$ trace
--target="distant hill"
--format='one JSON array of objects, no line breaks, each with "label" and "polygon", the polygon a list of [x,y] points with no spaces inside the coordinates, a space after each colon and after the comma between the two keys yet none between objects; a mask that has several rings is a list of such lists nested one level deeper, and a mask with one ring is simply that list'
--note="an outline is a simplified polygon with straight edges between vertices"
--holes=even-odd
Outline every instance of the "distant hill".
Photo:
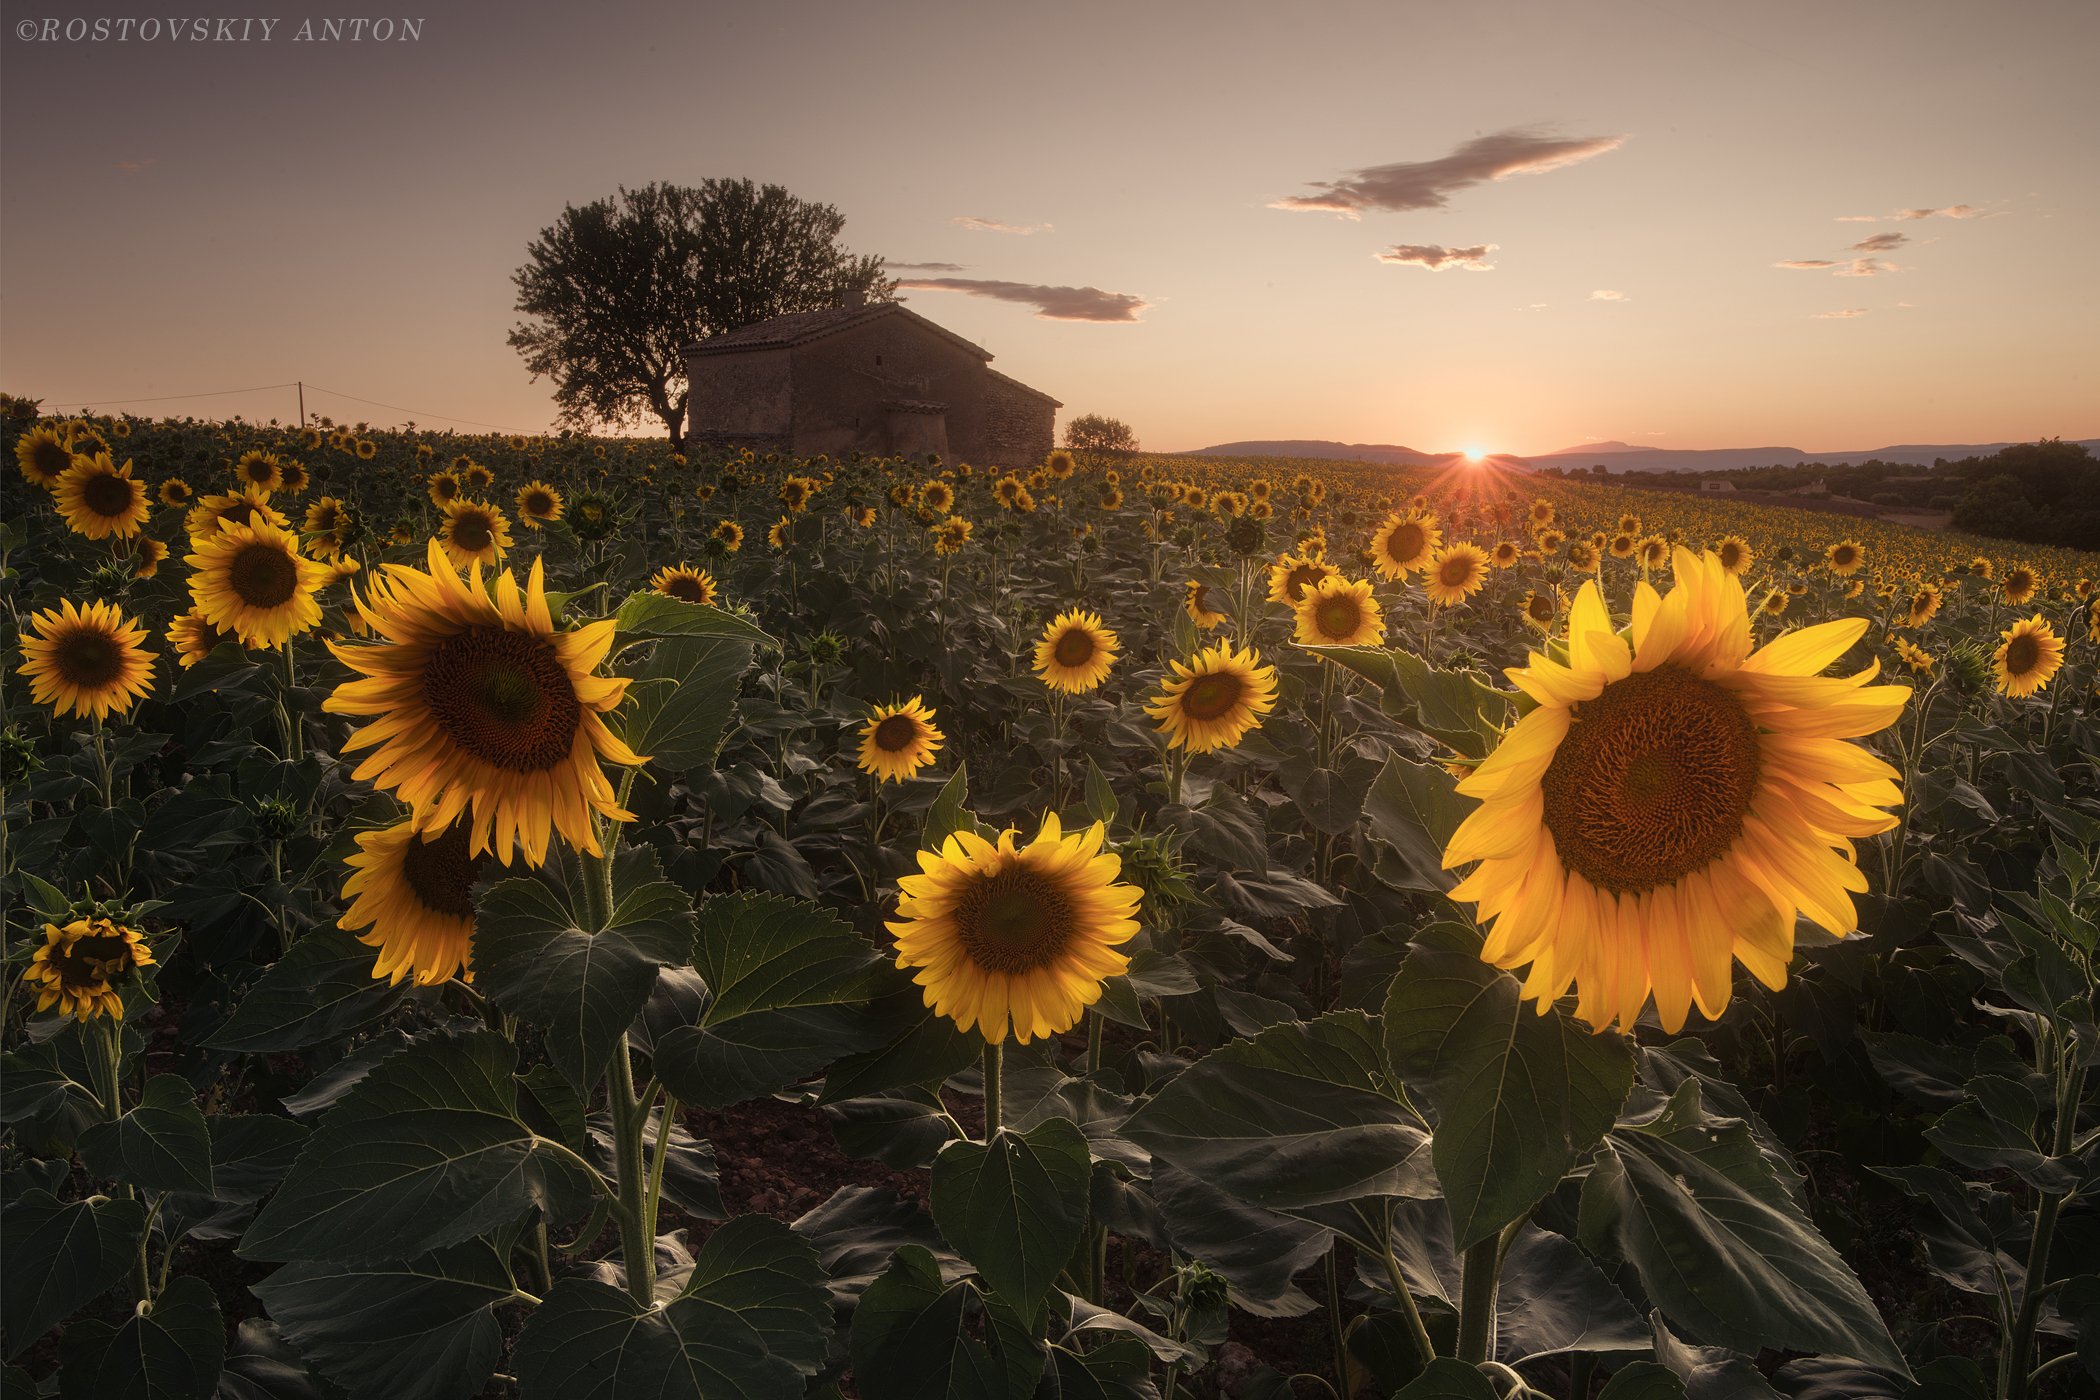
[{"label": "distant hill", "polygon": [[[1871,460],[1929,467],[1937,458],[1953,461],[1968,457],[1989,455],[2014,444],[1902,444],[1858,451],[1810,452],[1783,446],[1694,450],[1640,448],[1614,441],[1571,448],[1525,459],[1536,467],[1560,466],[1564,469],[1585,469],[1602,462],[1612,473],[1650,471],[1725,471],[1733,469],[1818,462],[1831,465],[1852,465]],[[2100,440],[2082,440],[2089,449],[2100,450]]]},{"label": "distant hill", "polygon": [[1340,459],[1402,465],[1427,465],[1446,461],[1456,454],[1424,453],[1406,446],[1387,444],[1350,444],[1328,440],[1259,440],[1226,443],[1193,450],[1179,455],[1209,455],[1239,457],[1270,457]]}]

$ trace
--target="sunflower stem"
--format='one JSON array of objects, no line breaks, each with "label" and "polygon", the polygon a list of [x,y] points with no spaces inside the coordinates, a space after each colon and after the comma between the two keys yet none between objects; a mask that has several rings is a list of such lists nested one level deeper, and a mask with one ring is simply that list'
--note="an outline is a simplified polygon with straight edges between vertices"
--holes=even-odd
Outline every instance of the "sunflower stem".
[{"label": "sunflower stem", "polygon": [[1497,1234],[1475,1244],[1465,1252],[1457,1355],[1459,1360],[1477,1365],[1489,1359],[1495,1330],[1496,1296],[1505,1252],[1525,1222],[1526,1217],[1520,1217]]},{"label": "sunflower stem", "polygon": [[1002,1075],[1003,1045],[988,1040],[983,1051],[982,1069],[985,1119],[984,1140],[988,1143],[1002,1126]]},{"label": "sunflower stem", "polygon": [[303,761],[303,724],[293,696],[296,680],[295,650],[293,641],[288,636],[282,644],[283,664],[283,692],[281,702],[287,758],[292,763]]},{"label": "sunflower stem", "polygon": [[1396,1301],[1407,1324],[1418,1355],[1424,1367],[1436,1357],[1435,1349],[1392,1247],[1390,1225],[1384,1235],[1384,1262]]},{"label": "sunflower stem", "polygon": [[629,1040],[623,1032],[612,1058],[608,1098],[613,1125],[623,1263],[630,1295],[646,1308],[653,1302],[653,1230],[647,1207],[647,1163],[643,1140],[648,1107],[636,1100]]}]

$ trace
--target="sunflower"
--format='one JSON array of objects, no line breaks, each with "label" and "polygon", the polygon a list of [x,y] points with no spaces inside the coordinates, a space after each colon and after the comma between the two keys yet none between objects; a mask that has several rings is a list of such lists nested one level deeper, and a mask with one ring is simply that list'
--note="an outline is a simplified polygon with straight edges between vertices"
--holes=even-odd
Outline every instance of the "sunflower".
[{"label": "sunflower", "polygon": [[305,513],[301,528],[303,533],[334,535],[348,522],[348,516],[342,502],[334,496],[323,496],[310,506]]},{"label": "sunflower", "polygon": [[442,508],[463,495],[464,486],[457,474],[450,470],[442,470],[430,475],[426,482],[426,492],[431,502]]},{"label": "sunflower", "polygon": [[1488,555],[1470,542],[1456,542],[1440,551],[1425,574],[1424,588],[1432,603],[1445,606],[1461,604],[1485,585],[1489,569]]},{"label": "sunflower", "polygon": [[1274,709],[1278,695],[1275,668],[1261,663],[1257,651],[1222,643],[1198,652],[1191,663],[1171,662],[1174,675],[1145,709],[1156,720],[1170,747],[1183,747],[1192,753],[1205,753],[1236,746],[1249,730],[1261,727],[1262,717]]},{"label": "sunflower", "polygon": [[2049,684],[2063,663],[2064,643],[2041,614],[2017,622],[2001,634],[2002,641],[1993,658],[1998,690],[2007,696],[2018,698],[2032,695]]},{"label": "sunflower", "polygon": [[145,538],[139,541],[134,561],[134,576],[141,579],[153,578],[157,575],[160,565],[169,556],[169,547],[157,539]]},{"label": "sunflower", "polygon": [[1034,668],[1039,678],[1052,689],[1067,694],[1083,694],[1103,684],[1113,667],[1119,651],[1117,636],[1097,613],[1073,609],[1060,614],[1047,624],[1034,652]]},{"label": "sunflower", "polygon": [[1671,557],[1671,545],[1662,535],[1652,534],[1640,540],[1637,548],[1640,565],[1644,572],[1658,570],[1667,566]]},{"label": "sunflower", "polygon": [[158,496],[161,504],[174,508],[184,508],[190,505],[194,496],[194,491],[182,477],[170,477],[163,481],[158,489]]},{"label": "sunflower", "polygon": [[717,583],[708,572],[681,564],[661,568],[652,579],[651,586],[658,594],[688,602],[711,606],[717,597]]},{"label": "sunflower", "polygon": [[1595,582],[1584,583],[1571,606],[1563,663],[1539,652],[1506,674],[1535,705],[1457,790],[1481,803],[1457,828],[1443,855],[1445,868],[1480,862],[1450,894],[1491,928],[1481,956],[1500,968],[1530,967],[1523,991],[1544,1009],[1575,985],[1578,1016],[1594,1026],[1634,1025],[1651,993],[1665,1031],[1680,1030],[1691,1005],[1716,1018],[1731,999],[1731,956],[1772,989],[1784,986],[1797,913],[1842,936],[1857,927],[1851,896],[1868,888],[1853,859],[1852,840],[1892,829],[1897,818],[1877,809],[1901,803],[1896,770],[1848,741],[1893,723],[1911,693],[1907,686],[1868,687],[1876,668],[1838,679],[1819,675],[1866,633],[1866,619],[1843,619],[1783,634],[1753,654],[1746,594],[1714,555],[1676,551],[1672,592],[1637,586],[1629,632],[1618,632]]},{"label": "sunflower", "polygon": [[1537,547],[1542,555],[1554,553],[1560,549],[1566,538],[1563,532],[1553,527],[1537,532],[1534,538]]},{"label": "sunflower", "polygon": [[1630,513],[1621,515],[1617,526],[1620,532],[1637,535],[1642,527],[1642,521],[1640,517]]},{"label": "sunflower", "polygon": [[1103,822],[1067,837],[1056,814],[1047,814],[1034,840],[1017,847],[1018,830],[1008,828],[993,843],[965,830],[946,837],[939,852],[920,852],[921,873],[899,879],[898,919],[886,925],[895,936],[899,969],[917,969],[914,980],[923,987],[925,1004],[966,1032],[974,1028],[991,1044],[1003,1043],[1009,1030],[1021,1044],[1068,1031],[1100,996],[1105,979],[1127,972],[1128,959],[1114,948],[1137,932],[1141,889],[1118,881],[1122,860],[1102,849],[1107,836]]},{"label": "sunflower", "polygon": [[814,484],[809,478],[791,475],[783,480],[778,491],[779,498],[790,515],[800,513],[808,508]]},{"label": "sunflower", "polygon": [[357,834],[358,852],[344,861],[352,870],[342,889],[346,908],[337,926],[359,934],[360,941],[379,950],[371,974],[395,984],[412,979],[417,986],[439,985],[465,972],[470,962],[475,915],[471,892],[487,857],[469,854],[467,824],[457,821],[433,839],[420,836],[412,819],[382,830]]},{"label": "sunflower", "polygon": [[1777,589],[1767,591],[1760,609],[1764,615],[1776,617],[1784,615],[1788,610],[1790,603],[1789,595]]},{"label": "sunflower", "polygon": [[852,523],[861,528],[872,528],[878,517],[875,508],[863,505],[846,507],[846,516]]},{"label": "sunflower", "polygon": [[1373,595],[1370,580],[1352,581],[1336,573],[1305,589],[1296,607],[1295,641],[1307,645],[1380,645],[1385,638],[1381,607]]},{"label": "sunflower", "polygon": [[1525,625],[1542,634],[1549,633],[1564,603],[1564,597],[1552,592],[1534,591],[1528,593],[1519,605],[1518,612]]},{"label": "sunflower", "polygon": [[1521,560],[1523,553],[1522,549],[1515,541],[1503,540],[1497,542],[1490,552],[1490,562],[1495,569],[1507,569],[1515,566]]},{"label": "sunflower", "polygon": [[30,678],[32,701],[51,705],[56,715],[72,714],[99,720],[113,713],[125,714],[153,688],[154,656],[141,647],[147,635],[140,623],[123,615],[116,605],[97,601],[78,606],[64,599],[58,608],[33,614],[20,642],[25,660],[17,672]]},{"label": "sunflower", "polygon": [[933,722],[936,711],[923,705],[921,695],[901,703],[876,707],[861,728],[858,768],[878,777],[879,782],[901,782],[932,763],[945,738]]},{"label": "sunflower", "polygon": [[1907,625],[1913,629],[1925,626],[1935,617],[1943,602],[1941,591],[1933,584],[1920,584],[1913,593],[1907,609]]},{"label": "sunflower", "polygon": [[1389,581],[1398,580],[1408,573],[1425,569],[1443,541],[1435,515],[1417,511],[1390,514],[1373,535],[1371,547],[1375,567],[1380,576]]},{"label": "sunflower", "polygon": [[252,487],[243,487],[234,493],[206,496],[191,507],[185,519],[185,529],[194,543],[202,542],[228,524],[264,526],[284,529],[289,520],[268,503],[268,493]]},{"label": "sunflower", "polygon": [[[936,514],[944,515],[953,509],[954,501],[954,492],[946,482],[933,481],[925,484],[918,494],[918,498],[924,508]],[[907,499],[899,504],[910,505],[908,494]]]},{"label": "sunflower", "polygon": [[242,455],[235,464],[235,476],[242,486],[255,488],[266,494],[279,489],[283,484],[283,464],[275,455],[254,449]]},{"label": "sunflower", "polygon": [[460,498],[448,504],[436,538],[455,567],[463,570],[473,566],[492,567],[501,561],[512,543],[508,520],[497,507]]},{"label": "sunflower", "polygon": [[151,513],[145,485],[131,476],[133,463],[128,460],[119,468],[107,453],[90,456],[76,456],[52,489],[57,507],[72,531],[90,540],[128,539],[138,534]]},{"label": "sunflower", "polygon": [[1599,552],[1593,545],[1586,541],[1577,540],[1569,543],[1566,550],[1566,558],[1569,566],[1579,572],[1595,573],[1599,563]]},{"label": "sunflower", "polygon": [[1858,541],[1849,539],[1830,545],[1825,551],[1825,561],[1832,572],[1840,577],[1849,577],[1858,572],[1865,562],[1865,550]]},{"label": "sunflower", "polygon": [[1538,498],[1531,503],[1528,517],[1530,525],[1537,529],[1553,525],[1556,521],[1556,507],[1550,499]]},{"label": "sunflower", "polygon": [[1608,546],[1608,550],[1612,557],[1623,559],[1632,557],[1636,550],[1639,542],[1631,532],[1622,530],[1611,536]]},{"label": "sunflower", "polygon": [[344,752],[372,749],[353,775],[393,793],[411,808],[416,831],[442,833],[465,814],[471,856],[491,852],[507,866],[515,845],[533,865],[543,864],[552,832],[593,855],[603,852],[591,814],[627,821],[599,761],[635,767],[646,761],[610,732],[601,716],[617,708],[630,682],[593,674],[611,647],[616,625],[610,617],[569,631],[556,628],[546,597],[543,562],[535,560],[524,588],[509,570],[498,573],[492,590],[477,567],[462,581],[435,539],[428,545],[427,570],[387,564],[384,586],[371,588],[360,609],[381,643],[329,646],[361,678],[341,684],[322,706],[329,713],[373,717],[345,741]]},{"label": "sunflower", "polygon": [[1071,476],[1076,468],[1076,463],[1072,452],[1062,449],[1052,451],[1046,458],[1044,467],[1051,477],[1062,480]]},{"label": "sunflower", "polygon": [[966,546],[972,535],[974,526],[966,517],[950,516],[931,528],[936,555],[952,555],[958,553]]},{"label": "sunflower", "polygon": [[295,460],[284,460],[281,466],[281,485],[278,489],[289,495],[301,495],[310,483],[309,475],[303,464]]},{"label": "sunflower", "polygon": [[114,985],[116,980],[156,962],[141,932],[105,917],[80,917],[62,926],[47,922],[44,926],[45,943],[37,948],[23,976],[37,990],[37,1013],[56,1007],[61,1014],[83,1022],[104,1014],[118,1021],[123,1018],[123,998]]},{"label": "sunflower", "polygon": [[718,523],[712,531],[710,537],[724,552],[734,553],[740,550],[744,539],[744,529],[736,522],[725,520]]},{"label": "sunflower", "polygon": [[166,632],[166,639],[174,649],[179,665],[186,670],[206,659],[219,646],[228,642],[239,643],[236,635],[218,627],[193,606],[185,613],[174,617]]},{"label": "sunflower", "polygon": [[1010,509],[1019,508],[1020,502],[1029,495],[1027,489],[1019,477],[1009,474],[999,478],[994,484],[994,494],[1001,506]]},{"label": "sunflower", "polygon": [[1204,582],[1191,580],[1186,583],[1187,594],[1185,608],[1189,616],[1199,629],[1208,630],[1215,628],[1227,620],[1227,613],[1209,607],[1209,588]]},{"label": "sunflower", "polygon": [[777,519],[767,532],[768,545],[777,551],[784,551],[792,538],[793,522],[790,516],[783,515]]},{"label": "sunflower", "polygon": [[186,558],[193,572],[190,583],[194,606],[217,627],[238,634],[244,646],[269,650],[320,623],[320,610],[314,594],[334,578],[328,566],[301,556],[296,536],[275,526],[226,524],[213,537],[193,539],[195,551]]},{"label": "sunflower", "polygon": [[1307,590],[1340,572],[1320,559],[1284,553],[1269,570],[1268,599],[1296,609]]},{"label": "sunflower", "polygon": [[1893,640],[1895,650],[1900,660],[1914,673],[1929,673],[1934,668],[1935,660],[1931,655],[1904,638],[1896,636]]},{"label": "sunflower", "polygon": [[51,490],[72,464],[73,437],[53,427],[46,426],[32,429],[20,437],[15,445],[15,455],[22,477],[35,484]]},{"label": "sunflower", "polygon": [[301,428],[299,438],[302,449],[309,452],[319,451],[324,443],[324,436],[319,430],[311,427]]},{"label": "sunflower", "polygon": [[373,460],[377,453],[377,445],[373,440],[359,439],[354,442],[354,454],[361,460]]},{"label": "sunflower", "polygon": [[459,474],[463,486],[466,490],[478,493],[485,493],[494,481],[494,473],[487,467],[479,463],[470,462]]},{"label": "sunflower", "polygon": [[2000,596],[2003,602],[2016,606],[2024,604],[2033,598],[2040,587],[2041,581],[2035,571],[2023,565],[2017,565],[2008,569],[2000,582]]}]

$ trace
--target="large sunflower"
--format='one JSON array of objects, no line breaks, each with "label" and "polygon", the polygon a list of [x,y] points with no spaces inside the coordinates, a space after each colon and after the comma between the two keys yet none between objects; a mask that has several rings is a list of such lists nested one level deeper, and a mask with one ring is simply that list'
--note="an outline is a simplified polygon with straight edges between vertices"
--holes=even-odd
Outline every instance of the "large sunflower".
[{"label": "large sunflower", "polygon": [[72,437],[56,428],[46,426],[34,428],[22,435],[14,446],[19,470],[25,479],[48,490],[55,487],[60,478],[72,465]]},{"label": "large sunflower", "polygon": [[151,514],[145,484],[132,478],[132,462],[128,460],[119,468],[108,454],[89,456],[76,456],[52,489],[57,507],[74,532],[94,541],[109,538],[128,539],[136,535]]},{"label": "large sunflower", "polygon": [[235,476],[242,485],[255,487],[266,493],[279,489],[283,484],[283,462],[273,454],[254,449],[242,455],[235,465]]},{"label": "large sunflower", "polygon": [[661,568],[650,581],[654,591],[665,596],[696,604],[713,605],[717,595],[717,581],[706,571],[682,564]]},{"label": "large sunflower", "polygon": [[1754,564],[1755,556],[1748,544],[1738,536],[1731,535],[1722,538],[1717,545],[1715,551],[1724,571],[1733,576],[1741,576]]},{"label": "large sunflower", "polygon": [[47,922],[44,926],[45,943],[37,949],[23,975],[37,993],[37,1012],[58,1008],[60,1014],[83,1022],[104,1014],[121,1021],[123,1014],[123,997],[115,981],[156,962],[141,933],[105,917],[73,919],[63,926]]},{"label": "large sunflower", "polygon": [[186,670],[206,659],[219,646],[230,641],[238,644],[237,636],[216,626],[193,606],[185,613],[174,618],[167,629],[166,638],[175,651],[179,665]]},{"label": "large sunflower", "polygon": [[214,536],[193,539],[194,551],[186,559],[193,571],[190,581],[193,602],[200,613],[217,627],[238,635],[246,647],[272,649],[319,624],[321,613],[315,594],[335,577],[329,566],[303,557],[299,550],[297,536],[284,529],[261,523],[253,525],[222,524]]},{"label": "large sunflower", "polygon": [[457,499],[444,506],[445,519],[440,526],[436,537],[454,567],[462,570],[475,566],[492,567],[502,560],[513,542],[507,519],[499,508],[476,501]]},{"label": "large sunflower", "polygon": [[385,829],[357,834],[358,853],[345,859],[352,872],[342,888],[347,907],[337,923],[348,932],[364,929],[359,941],[378,949],[372,975],[397,984],[411,978],[417,986],[437,986],[467,969],[476,917],[470,892],[487,858],[469,854],[467,825],[456,822],[432,839],[419,835],[412,818]]},{"label": "large sunflower", "polygon": [[190,508],[185,519],[185,529],[194,543],[212,537],[222,526],[233,524],[267,526],[283,529],[289,524],[287,517],[269,505],[269,492],[253,487],[244,487],[235,492],[205,496]]},{"label": "large sunflower", "polygon": [[1460,604],[1483,587],[1488,577],[1489,561],[1485,552],[1469,542],[1455,542],[1439,552],[1424,575],[1424,589],[1431,602],[1445,607]]},{"label": "large sunflower", "polygon": [[2000,594],[2003,601],[2016,606],[2024,604],[2033,598],[2040,587],[2041,580],[2035,571],[2023,565],[2015,565],[2006,571],[2000,583]]},{"label": "large sunflower", "polygon": [[1828,546],[1825,551],[1825,561],[1832,572],[1840,577],[1849,577],[1859,571],[1865,563],[1865,550],[1858,541],[1847,539]]},{"label": "large sunflower", "polygon": [[1209,585],[1197,580],[1189,580],[1186,585],[1187,593],[1185,608],[1190,618],[1199,629],[1207,631],[1216,627],[1228,619],[1224,611],[1210,607]]},{"label": "large sunflower", "polygon": [[540,480],[533,480],[517,490],[515,502],[521,521],[530,529],[538,529],[561,518],[564,500],[555,488]]},{"label": "large sunflower", "polygon": [[1296,609],[1301,602],[1306,592],[1323,580],[1337,575],[1339,571],[1320,558],[1286,553],[1269,569],[1268,600]]},{"label": "large sunflower", "polygon": [[20,641],[25,660],[17,671],[30,679],[32,701],[51,705],[56,715],[72,714],[99,720],[112,713],[125,714],[153,688],[154,656],[142,648],[147,634],[138,621],[125,617],[116,605],[98,601],[79,606],[65,599],[57,609],[34,613]]},{"label": "large sunflower", "polygon": [[1308,645],[1379,645],[1384,639],[1382,608],[1374,596],[1369,580],[1350,580],[1337,574],[1326,578],[1305,590],[1297,605],[1295,619],[1295,641]]},{"label": "large sunflower", "polygon": [[1067,694],[1081,694],[1095,689],[1106,680],[1117,658],[1119,648],[1117,636],[1095,612],[1073,609],[1059,615],[1047,624],[1034,650],[1034,670],[1048,687]]},{"label": "large sunflower", "polygon": [[1182,746],[1192,753],[1205,753],[1234,746],[1274,708],[1278,694],[1275,668],[1261,663],[1257,651],[1222,643],[1200,651],[1191,663],[1171,662],[1174,675],[1145,709],[1168,737],[1169,747]]},{"label": "large sunflower", "polygon": [[1523,988],[1544,1009],[1575,985],[1578,1016],[1595,1026],[1633,1025],[1652,991],[1661,1025],[1675,1034],[1692,1006],[1718,1017],[1731,995],[1731,957],[1775,990],[1784,984],[1797,912],[1841,936],[1857,927],[1851,896],[1868,886],[1852,859],[1852,840],[1891,829],[1897,818],[1877,809],[1902,802],[1895,769],[1847,741],[1893,723],[1911,693],[1907,686],[1866,687],[1876,668],[1838,679],[1819,676],[1865,633],[1866,619],[1844,619],[1786,633],[1752,654],[1747,598],[1715,555],[1676,551],[1672,592],[1637,586],[1629,633],[1618,632],[1595,583],[1584,583],[1569,612],[1565,664],[1539,652],[1506,674],[1536,704],[1457,791],[1482,803],[1456,830],[1443,856],[1445,867],[1481,862],[1450,894],[1492,927],[1481,956],[1501,968],[1531,967]]},{"label": "large sunflower", "polygon": [[933,722],[936,711],[923,705],[922,697],[916,695],[901,703],[876,707],[861,728],[858,761],[859,769],[877,776],[879,781],[903,781],[932,763],[945,738]]},{"label": "large sunflower", "polygon": [[323,705],[331,713],[373,717],[345,741],[344,752],[372,749],[354,773],[410,805],[416,831],[442,833],[465,814],[471,856],[490,852],[507,865],[516,846],[533,865],[543,864],[552,832],[592,855],[603,852],[591,814],[629,821],[599,763],[634,766],[646,762],[610,731],[602,720],[626,695],[627,679],[593,675],[612,645],[616,622],[607,618],[570,631],[556,628],[546,597],[543,563],[535,559],[525,587],[503,570],[491,591],[476,568],[462,581],[433,539],[425,570],[394,564],[385,565],[386,586],[373,588],[359,610],[382,642],[369,645],[330,644],[331,652],[363,678],[341,684]]},{"label": "large sunflower", "polygon": [[2029,619],[2016,621],[2011,628],[2001,633],[2001,644],[1994,654],[1993,663],[1999,691],[2011,697],[2027,697],[2047,686],[2062,664],[2065,644],[2042,615],[2037,614]]},{"label": "large sunflower", "polygon": [[974,1028],[991,1044],[1003,1043],[1009,1030],[1020,1043],[1069,1031],[1101,994],[1104,980],[1126,972],[1129,960],[1114,948],[1137,932],[1140,888],[1119,882],[1120,857],[1102,850],[1107,832],[1100,821],[1084,832],[1064,835],[1056,814],[1049,814],[1028,846],[1016,846],[1018,831],[1008,828],[992,843],[967,830],[948,836],[938,853],[920,852],[921,874],[901,877],[897,920],[887,925],[895,937],[898,968],[913,969],[927,1005],[966,1032]]},{"label": "large sunflower", "polygon": [[1908,606],[1906,618],[1908,626],[1915,629],[1928,625],[1937,614],[1942,604],[1943,596],[1936,586],[1928,583],[1919,585],[1913,593]]},{"label": "large sunflower", "polygon": [[1379,575],[1388,581],[1398,580],[1409,572],[1425,569],[1441,545],[1442,538],[1436,515],[1423,511],[1390,514],[1373,534],[1371,545],[1372,561]]}]

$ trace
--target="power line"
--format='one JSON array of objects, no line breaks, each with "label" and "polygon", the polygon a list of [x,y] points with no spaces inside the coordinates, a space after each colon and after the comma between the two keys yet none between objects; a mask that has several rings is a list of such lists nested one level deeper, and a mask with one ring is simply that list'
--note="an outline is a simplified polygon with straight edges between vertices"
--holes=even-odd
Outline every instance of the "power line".
[{"label": "power line", "polygon": [[287,382],[282,384],[188,394],[128,399],[100,399],[66,400],[55,406],[75,408],[86,408],[107,405],[120,405],[161,402],[233,395],[268,391],[294,387],[296,382]]}]

